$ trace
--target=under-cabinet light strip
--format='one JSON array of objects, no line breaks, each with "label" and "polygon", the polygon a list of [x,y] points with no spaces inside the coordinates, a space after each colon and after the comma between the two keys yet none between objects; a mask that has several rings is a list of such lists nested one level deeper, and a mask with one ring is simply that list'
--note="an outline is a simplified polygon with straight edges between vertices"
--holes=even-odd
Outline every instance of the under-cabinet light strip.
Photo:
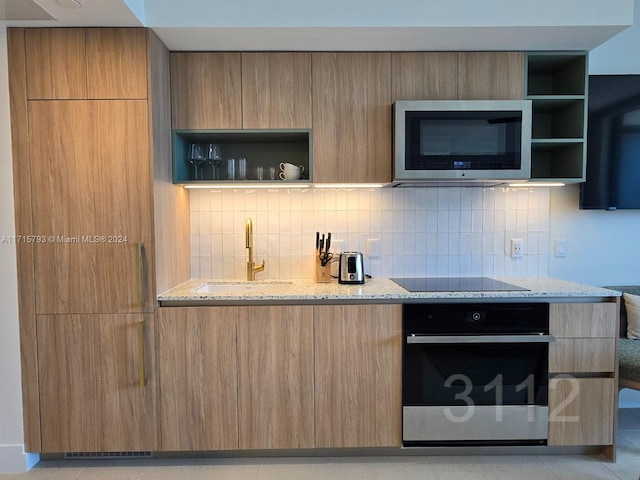
[{"label": "under-cabinet light strip", "polygon": [[300,189],[305,188],[343,189],[354,188],[380,188],[384,186],[383,184],[373,183],[349,184],[313,184],[278,182],[273,183],[237,183],[221,184],[217,183],[207,184],[193,184],[183,185],[184,188],[191,189],[251,189],[262,188],[271,189],[294,188]]},{"label": "under-cabinet light strip", "polygon": [[294,188],[298,189],[307,188],[311,188],[312,184],[290,183],[279,183],[240,183],[218,184],[195,184],[183,185],[184,188],[189,189],[273,189]]},{"label": "under-cabinet light strip", "polygon": [[531,187],[562,187],[566,184],[559,182],[526,182],[524,183],[516,183],[508,184],[509,187],[522,187],[526,188]]}]

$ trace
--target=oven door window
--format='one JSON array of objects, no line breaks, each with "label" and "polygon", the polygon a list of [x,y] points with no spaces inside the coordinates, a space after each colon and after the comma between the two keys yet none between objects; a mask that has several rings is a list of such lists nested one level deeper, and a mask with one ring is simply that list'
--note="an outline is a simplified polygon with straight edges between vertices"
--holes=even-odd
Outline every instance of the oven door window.
[{"label": "oven door window", "polygon": [[403,386],[403,406],[415,406],[548,405],[547,379],[548,363],[548,344],[519,343],[497,344],[466,344],[426,344],[404,345]]},{"label": "oven door window", "polygon": [[521,145],[522,111],[433,111],[427,112],[407,111],[405,119],[406,144],[405,170],[484,170],[519,169],[521,162]]}]

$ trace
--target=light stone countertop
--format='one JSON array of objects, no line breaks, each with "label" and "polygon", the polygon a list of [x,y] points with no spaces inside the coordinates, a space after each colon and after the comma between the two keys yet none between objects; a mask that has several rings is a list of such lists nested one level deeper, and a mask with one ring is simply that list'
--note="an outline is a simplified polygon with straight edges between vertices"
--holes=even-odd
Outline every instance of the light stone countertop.
[{"label": "light stone countertop", "polygon": [[[161,306],[236,305],[249,304],[272,304],[377,303],[439,302],[443,301],[454,302],[524,301],[529,302],[563,301],[591,301],[605,297],[614,297],[621,296],[620,292],[593,286],[545,277],[490,277],[498,280],[528,289],[527,291],[455,292],[409,292],[388,278],[367,279],[366,283],[362,285],[339,284],[336,279],[328,283],[317,283],[311,279],[269,280],[249,282],[207,279],[193,279],[157,296]],[[220,287],[224,291],[208,292],[197,292],[197,289],[208,282]]]}]

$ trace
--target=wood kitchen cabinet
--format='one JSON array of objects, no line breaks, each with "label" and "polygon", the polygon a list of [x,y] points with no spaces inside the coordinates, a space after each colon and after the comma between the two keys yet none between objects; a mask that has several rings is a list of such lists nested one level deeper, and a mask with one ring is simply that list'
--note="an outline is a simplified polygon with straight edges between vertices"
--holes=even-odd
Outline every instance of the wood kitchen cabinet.
[{"label": "wood kitchen cabinet", "polygon": [[240,449],[276,449],[311,448],[315,446],[314,429],[314,312],[311,306],[262,306],[258,307],[243,307],[238,309],[238,357],[239,435]]},{"label": "wood kitchen cabinet", "polygon": [[28,109],[30,130],[36,132],[48,131],[48,135],[34,135],[29,145],[31,165],[33,216],[33,230],[48,240],[35,245],[35,278],[36,312],[40,314],[81,313],[124,313],[152,311],[154,293],[149,286],[150,274],[147,248],[151,247],[153,240],[151,171],[149,162],[141,161],[149,158],[147,102],[138,100],[116,101],[80,101],[48,101],[30,102]]},{"label": "wood kitchen cabinet", "polygon": [[312,125],[311,70],[311,53],[256,53],[241,53],[242,71],[242,126],[246,129],[310,129]]},{"label": "wood kitchen cabinet", "polygon": [[586,373],[609,372],[615,371],[617,361],[616,354],[616,346],[617,328],[615,320],[616,316],[616,307],[614,303],[593,303],[575,304],[556,303],[550,305],[550,333],[555,336],[555,341],[550,344],[549,359],[549,372],[554,373]]},{"label": "wood kitchen cabinet", "polygon": [[615,437],[614,431],[617,405],[617,388],[616,384],[617,362],[618,311],[616,302],[597,303],[551,303],[549,320],[550,334],[556,338],[549,346],[549,437],[548,444],[556,446],[583,445],[601,445],[608,456],[613,457]]},{"label": "wood kitchen cabinet", "polygon": [[315,340],[315,372],[316,448],[401,446],[401,354],[402,342],[401,305],[332,305],[328,306],[314,306]]},{"label": "wood kitchen cabinet", "polygon": [[392,100],[455,100],[457,96],[458,53],[454,52],[393,52],[392,57]]},{"label": "wood kitchen cabinet", "polygon": [[37,343],[41,413],[42,451],[52,452],[152,451],[157,449],[155,404],[156,400],[155,381],[149,370],[153,364],[154,324],[152,315],[131,314],[127,315],[38,315],[37,320],[38,339]]},{"label": "wood kitchen cabinet", "polygon": [[387,182],[391,181],[392,155],[391,150],[392,129],[391,94],[391,53],[312,53],[313,109],[313,134],[314,182],[323,183],[344,182],[348,183]]},{"label": "wood kitchen cabinet", "polygon": [[147,34],[144,29],[126,28],[95,28],[91,29],[73,28],[40,28],[36,29],[25,29],[25,47],[27,74],[27,99],[124,99],[147,98]]},{"label": "wood kitchen cabinet", "polygon": [[173,52],[171,58],[173,128],[197,130],[226,129],[311,129],[311,55],[307,53],[251,53]]},{"label": "wood kitchen cabinet", "polygon": [[457,98],[461,100],[522,100],[524,96],[524,52],[460,52],[458,56],[458,91]]},{"label": "wood kitchen cabinet", "polygon": [[159,308],[158,313],[159,427],[159,450],[166,451],[230,450],[238,448],[238,427],[236,343],[236,307],[179,307],[175,308]]},{"label": "wood kitchen cabinet", "polygon": [[615,380],[611,378],[588,378],[560,377],[550,379],[549,386],[549,432],[548,445],[553,446],[578,445],[612,445],[614,441],[614,413],[617,406]]},{"label": "wood kitchen cabinet", "polygon": [[[26,451],[34,453],[156,450],[155,374],[153,314],[156,294],[189,279],[188,200],[182,188],[172,185],[170,166],[171,155],[169,77],[169,52],[159,39],[148,29],[7,29],[9,59],[12,144],[17,234],[37,240],[20,244],[17,253]],[[143,348],[148,384],[145,388],[132,384],[139,375],[140,344]],[[143,344],[138,330],[144,320]],[[73,88],[65,85],[73,75]]]},{"label": "wood kitchen cabinet", "polygon": [[242,92],[241,53],[183,52],[172,52],[171,57],[171,81],[172,129],[242,129]]}]

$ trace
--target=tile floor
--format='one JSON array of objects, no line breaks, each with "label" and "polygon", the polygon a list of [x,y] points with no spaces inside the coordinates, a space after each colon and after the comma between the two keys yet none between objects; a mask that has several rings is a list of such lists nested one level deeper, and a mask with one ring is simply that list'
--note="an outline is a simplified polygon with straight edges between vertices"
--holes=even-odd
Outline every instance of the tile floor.
[{"label": "tile floor", "polygon": [[621,409],[619,413],[618,448],[618,461],[613,465],[600,456],[479,456],[367,457],[312,458],[194,459],[114,460],[96,461],[83,460],[42,462],[28,473],[0,475],[0,480],[74,480],[268,480],[455,480],[459,479],[488,480],[638,480],[640,473],[640,409]]}]

